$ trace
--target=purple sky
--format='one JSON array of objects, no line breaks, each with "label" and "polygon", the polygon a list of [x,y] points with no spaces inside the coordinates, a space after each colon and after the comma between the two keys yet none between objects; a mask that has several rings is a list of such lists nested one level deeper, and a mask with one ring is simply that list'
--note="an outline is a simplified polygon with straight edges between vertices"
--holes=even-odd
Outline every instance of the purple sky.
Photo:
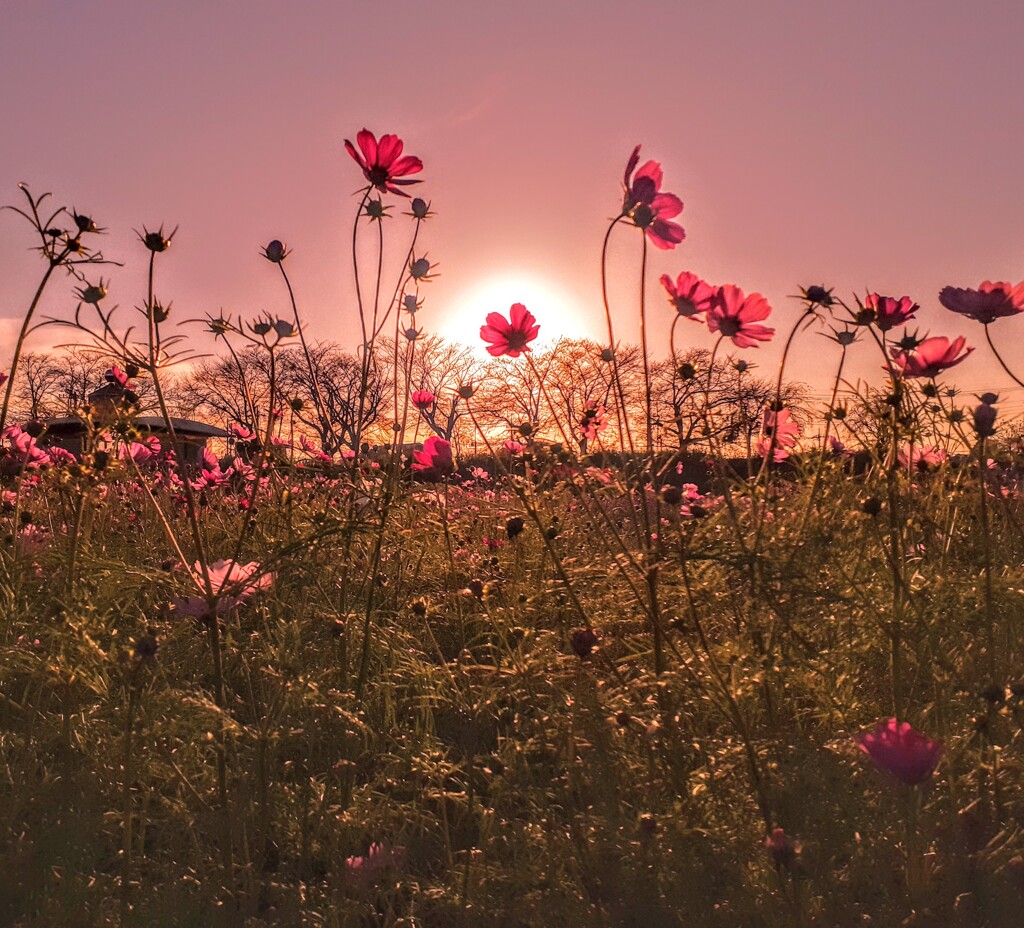
[{"label": "purple sky", "polygon": [[[341,146],[361,128],[398,133],[426,165],[419,189],[437,210],[422,239],[442,275],[424,290],[423,327],[474,342],[483,315],[516,299],[519,278],[544,332],[601,336],[598,254],[607,222],[619,205],[622,168],[634,144],[665,165],[665,187],[683,197],[687,240],[673,252],[652,254],[649,294],[653,340],[663,353],[672,316],[656,277],[685,269],[768,296],[777,328],[787,330],[798,304],[785,298],[801,285],[824,282],[845,294],[867,288],[920,301],[922,331],[967,335],[978,350],[953,378],[970,391],[1009,384],[992,370],[978,324],[960,321],[937,305],[939,287],[1024,278],[1023,94],[1019,62],[1024,6],[1017,2],[929,0],[767,2],[546,0],[360,3],[331,0],[174,0],[5,0],[0,16],[0,202],[16,203],[18,180],[90,213],[111,230],[103,250],[129,263],[115,274],[110,298],[127,307],[142,301],[144,255],[130,230],[164,223],[181,229],[159,272],[158,296],[173,301],[177,318],[287,308],[273,268],[258,256],[259,246],[278,236],[295,250],[288,267],[314,334],[351,343],[356,330],[347,242],[361,176]],[[40,270],[26,228],[6,212],[0,216],[0,355],[9,355],[12,321],[27,303]],[[614,252],[620,337],[636,340],[635,311],[628,303],[638,262],[639,236],[622,232]],[[824,390],[834,369],[836,347],[810,334],[797,350],[792,373]],[[1024,370],[1023,319],[996,323],[1008,357]],[[879,360],[862,344],[854,371],[876,378]],[[391,221],[391,256],[404,252],[405,222]],[[779,352],[775,347],[744,353],[769,372]],[[51,312],[71,308],[70,287],[58,281]],[[694,344],[711,344],[706,332],[693,325],[683,330]]]}]

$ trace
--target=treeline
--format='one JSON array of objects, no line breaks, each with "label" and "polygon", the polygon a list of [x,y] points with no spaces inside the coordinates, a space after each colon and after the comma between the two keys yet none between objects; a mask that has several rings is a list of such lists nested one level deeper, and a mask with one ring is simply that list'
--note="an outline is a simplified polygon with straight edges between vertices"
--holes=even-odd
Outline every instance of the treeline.
[{"label": "treeline", "polygon": [[[331,454],[353,448],[356,442],[390,442],[396,424],[405,421],[407,434],[421,440],[433,434],[452,442],[458,450],[468,450],[476,440],[469,410],[483,431],[497,440],[518,441],[525,435],[570,443],[582,452],[644,446],[647,400],[640,349],[621,345],[617,356],[622,394],[615,386],[607,351],[594,341],[565,339],[533,354],[533,365],[517,364],[507,358],[482,360],[470,348],[431,335],[417,341],[410,368],[395,371],[393,345],[379,343],[364,386],[361,360],[333,341],[309,344],[311,365],[299,346],[276,352],[273,372],[268,352],[253,348],[205,359],[161,377],[170,413],[226,427],[233,424],[262,432],[271,413],[278,436],[291,441],[303,435]],[[707,350],[691,350],[672,361],[655,362],[651,369],[652,442],[656,448],[699,453],[710,450],[709,442],[745,455],[760,440],[764,413],[776,399],[776,384],[753,373],[749,367],[730,358],[712,360]],[[16,414],[24,420],[79,415],[115,360],[78,347],[51,353],[25,355],[14,397]],[[783,384],[781,401],[800,418],[806,418],[807,388],[800,383]],[[152,387],[143,376],[136,381],[142,413],[155,411]],[[273,391],[276,410],[267,409]]]}]

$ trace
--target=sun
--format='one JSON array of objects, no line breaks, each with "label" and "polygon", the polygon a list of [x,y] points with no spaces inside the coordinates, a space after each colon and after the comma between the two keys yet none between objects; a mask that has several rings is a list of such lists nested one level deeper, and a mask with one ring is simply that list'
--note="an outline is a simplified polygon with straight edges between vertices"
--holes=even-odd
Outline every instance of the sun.
[{"label": "sun", "polygon": [[586,324],[585,315],[575,299],[560,286],[533,274],[516,274],[504,273],[481,281],[456,294],[438,333],[447,339],[465,344],[479,351],[482,356],[486,356],[486,344],[479,338],[479,330],[489,312],[499,312],[507,317],[512,303],[523,303],[535,317],[540,325],[540,333],[532,347],[543,348],[562,338],[577,338],[594,337],[590,327]]}]

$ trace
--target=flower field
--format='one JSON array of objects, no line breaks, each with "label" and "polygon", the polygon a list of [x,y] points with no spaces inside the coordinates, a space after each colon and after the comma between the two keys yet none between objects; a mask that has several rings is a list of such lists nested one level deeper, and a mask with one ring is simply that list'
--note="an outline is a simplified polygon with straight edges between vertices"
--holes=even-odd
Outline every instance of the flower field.
[{"label": "flower field", "polygon": [[[997,392],[1020,379],[1003,361],[999,338],[1024,310],[1024,282],[946,288],[932,300],[807,285],[784,309],[731,283],[713,284],[687,268],[648,282],[648,251],[673,252],[686,238],[663,165],[633,151],[611,189],[601,265],[607,341],[539,343],[546,321],[524,304],[481,307],[477,344],[488,360],[429,336],[430,201],[415,195],[425,166],[396,135],[360,131],[343,165],[361,185],[350,218],[358,349],[318,342],[294,296],[286,244],[274,239],[260,253],[291,310],[282,316],[182,318],[158,293],[177,229],[141,227],[132,264],[145,263],[147,292],[115,297],[119,265],[103,254],[99,222],[23,187],[3,221],[18,221],[42,262],[3,368],[0,419],[0,924],[20,926],[710,926],[1018,926],[1024,886],[1024,441]],[[821,333],[830,339],[825,403],[786,377],[791,346]],[[637,346],[617,337],[609,281],[636,270]],[[1003,379],[977,398],[957,392],[952,377],[985,354]],[[977,323],[978,340],[922,334],[954,313]],[[852,353],[876,357],[876,382],[854,385],[843,375]],[[783,344],[781,367],[760,379],[751,360],[771,341]],[[44,295],[63,288],[76,307],[57,317],[43,313]],[[34,354],[29,339],[42,328],[70,347]],[[611,239],[631,243],[641,261],[613,267]],[[392,275],[381,258],[386,238],[405,256]],[[710,352],[687,343],[698,325],[714,339]],[[211,359],[193,347],[199,332],[217,348]]]}]

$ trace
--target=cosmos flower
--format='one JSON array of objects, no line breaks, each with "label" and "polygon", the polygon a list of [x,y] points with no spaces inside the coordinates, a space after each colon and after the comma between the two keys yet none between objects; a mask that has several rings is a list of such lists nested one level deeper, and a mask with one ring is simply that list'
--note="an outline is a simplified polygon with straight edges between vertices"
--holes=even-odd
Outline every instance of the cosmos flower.
[{"label": "cosmos flower", "polygon": [[877,767],[907,786],[920,785],[930,779],[936,768],[943,752],[943,744],[913,729],[909,723],[899,722],[895,717],[878,721],[874,730],[862,731],[855,739],[862,750],[869,755]]},{"label": "cosmos flower", "polygon": [[[253,562],[243,564],[234,561],[218,560],[207,567],[213,593],[217,596],[216,611],[221,613],[237,607],[257,591],[271,585],[275,579],[273,573],[262,573],[259,563]],[[174,600],[172,604],[175,613],[200,618],[209,615],[209,604],[204,596],[185,597]],[[193,569],[195,581],[201,592],[205,593],[201,562],[196,562]]]},{"label": "cosmos flower", "polygon": [[480,328],[480,335],[483,340],[491,343],[486,350],[493,356],[518,357],[522,352],[530,350],[528,343],[537,337],[540,326],[536,324],[536,318],[520,303],[515,303],[511,307],[508,321],[500,313],[492,312],[486,318],[486,324]]},{"label": "cosmos flower", "polygon": [[762,436],[757,447],[758,454],[764,457],[771,450],[773,462],[779,463],[789,457],[789,452],[795,445],[800,432],[799,424],[793,420],[790,410],[784,408],[777,411],[766,409],[763,417]]},{"label": "cosmos flower", "polygon": [[436,401],[436,397],[434,393],[428,390],[416,390],[411,394],[410,399],[414,407],[421,410],[425,410]]},{"label": "cosmos flower", "polygon": [[759,293],[745,295],[741,289],[733,285],[725,285],[720,287],[707,314],[707,322],[711,332],[720,332],[722,336],[730,338],[738,348],[755,347],[757,342],[770,340],[774,334],[775,329],[757,324],[771,314],[771,308],[766,299]]},{"label": "cosmos flower", "polygon": [[958,288],[947,286],[940,291],[939,300],[947,309],[987,325],[992,323],[995,319],[1014,315],[1024,312],[1024,281],[1015,286],[1006,282],[994,282],[985,280],[976,289]]},{"label": "cosmos flower", "polygon": [[898,454],[898,461],[903,469],[909,471],[914,470],[922,472],[928,472],[940,466],[948,457],[946,452],[934,445],[915,445],[911,443],[905,443]]},{"label": "cosmos flower", "polygon": [[670,250],[685,239],[685,231],[681,226],[671,220],[682,212],[683,204],[678,196],[660,191],[663,178],[663,173],[660,163],[650,160],[638,168],[640,147],[638,144],[629,158],[624,175],[624,188],[623,215],[628,215],[636,226],[644,230],[651,242],[659,249]]},{"label": "cosmos flower", "polygon": [[417,179],[404,179],[409,175],[419,173],[423,168],[422,160],[413,156],[401,156],[405,144],[394,134],[385,134],[378,141],[372,132],[364,128],[357,135],[358,152],[350,140],[345,140],[345,148],[362,169],[365,177],[372,186],[382,191],[390,192],[403,196],[409,196],[399,187],[421,182]]},{"label": "cosmos flower", "polygon": [[423,444],[422,450],[415,451],[411,469],[424,479],[435,480],[454,472],[454,464],[451,443],[437,436],[430,436]]},{"label": "cosmos flower", "polygon": [[903,296],[899,299],[887,296],[881,296],[877,293],[869,293],[865,301],[865,308],[867,317],[881,331],[886,332],[911,320],[920,307],[907,296]]},{"label": "cosmos flower", "polygon": [[961,336],[952,341],[945,337],[940,336],[923,339],[914,349],[905,349],[894,346],[891,350],[895,368],[900,376],[911,378],[923,377],[934,378],[943,371],[960,363],[967,358],[974,348],[969,347],[964,350],[965,338]]},{"label": "cosmos flower", "polygon": [[659,279],[669,296],[670,303],[674,306],[679,315],[698,321],[696,317],[710,308],[714,300],[717,290],[693,273],[684,271],[679,274],[674,282],[670,276],[666,274]]}]

